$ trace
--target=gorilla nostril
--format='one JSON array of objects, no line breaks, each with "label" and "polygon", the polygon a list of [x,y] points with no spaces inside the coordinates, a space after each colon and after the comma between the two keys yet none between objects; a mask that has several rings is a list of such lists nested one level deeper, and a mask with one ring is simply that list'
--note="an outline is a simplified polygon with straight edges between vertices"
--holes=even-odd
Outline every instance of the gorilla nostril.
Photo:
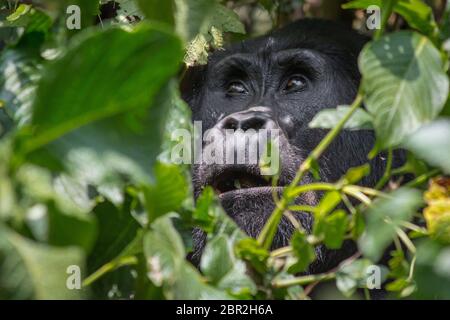
[{"label": "gorilla nostril", "polygon": [[247,119],[240,124],[241,129],[245,131],[250,129],[259,130],[265,127],[267,121],[265,118],[257,117],[252,117],[248,119]]},{"label": "gorilla nostril", "polygon": [[229,129],[233,130],[237,130],[239,126],[239,121],[233,117],[226,117],[222,122],[222,129],[226,129],[225,130]]}]

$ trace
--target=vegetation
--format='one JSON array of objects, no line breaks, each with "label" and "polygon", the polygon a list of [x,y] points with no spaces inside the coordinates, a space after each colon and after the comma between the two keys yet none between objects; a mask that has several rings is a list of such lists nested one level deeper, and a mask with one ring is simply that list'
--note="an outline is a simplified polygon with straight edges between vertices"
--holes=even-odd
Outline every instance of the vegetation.
[{"label": "vegetation", "polygon": [[[450,298],[450,179],[450,115],[449,94],[450,6],[444,1],[395,0],[354,0],[341,5],[340,1],[257,0],[120,0],[116,1],[68,0],[0,0],[0,299],[76,299],[85,298],[116,299],[305,299],[312,295],[325,297],[335,287],[346,297],[356,297],[362,290],[364,298],[370,299],[368,267],[378,263],[386,249],[393,243],[389,263],[377,269],[389,295],[399,298]],[[319,16],[344,20],[360,30],[364,30],[365,8],[375,4],[381,8],[381,24],[359,57],[362,83],[354,104],[320,112],[310,125],[331,130],[298,170],[296,179],[286,190],[258,239],[247,238],[224,213],[211,189],[206,189],[195,204],[191,193],[189,167],[170,164],[171,132],[176,128],[190,128],[189,110],[179,96],[178,84],[187,66],[205,63],[209,52],[220,48],[227,43],[256,35],[300,17]],[[306,173],[318,173],[316,161],[341,130],[355,130],[370,127],[376,132],[377,142],[367,159],[384,152],[388,163],[385,174],[374,189],[357,185],[370,169],[368,165],[352,169],[336,183],[317,182],[307,185],[296,185]],[[347,238],[358,243],[358,253],[327,274],[298,276],[315,258],[314,247],[320,245],[339,249]],[[295,210],[313,212],[315,219],[313,234],[307,235],[299,228],[288,247],[268,251],[281,216]],[[199,271],[185,259],[191,248],[191,229],[198,226],[209,234]],[[325,193],[318,207],[308,208],[291,205],[295,198],[310,190],[321,190]],[[392,152],[399,147],[408,151],[408,162],[401,168],[391,168]],[[81,28],[69,28],[77,12],[67,9],[74,4],[81,8]],[[314,290],[320,282],[330,284],[325,295],[323,289]],[[414,178],[402,184],[404,174]],[[81,289],[77,282],[78,269],[81,273]],[[336,209],[342,202],[347,210]]]}]

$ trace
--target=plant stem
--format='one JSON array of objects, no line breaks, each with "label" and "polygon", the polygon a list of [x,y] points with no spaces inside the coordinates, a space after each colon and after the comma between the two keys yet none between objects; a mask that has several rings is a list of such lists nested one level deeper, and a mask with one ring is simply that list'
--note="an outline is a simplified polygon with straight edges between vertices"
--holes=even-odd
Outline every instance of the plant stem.
[{"label": "plant stem", "polygon": [[[323,153],[338,135],[344,127],[345,124],[362,104],[363,96],[359,91],[349,110],[334,128],[328,132],[328,133],[315,149],[311,153],[308,157],[302,164],[297,172],[295,177],[291,183],[286,189],[280,201],[278,202],[276,207],[267,221],[257,239],[258,243],[266,249],[269,249],[271,245],[279,223],[285,210],[293,201],[297,197],[296,192],[292,192],[294,188],[296,188],[305,175],[311,168],[313,162],[318,160]],[[302,191],[309,191],[311,187],[307,186],[301,186],[303,187]]]},{"label": "plant stem", "polygon": [[116,261],[111,261],[111,262],[104,265],[85,279],[82,284],[83,284],[83,288],[90,285],[101,277],[105,274],[109,272],[113,271],[123,266],[129,265],[133,265],[137,263],[137,260],[135,256],[128,256],[130,257],[125,257],[120,259]]},{"label": "plant stem", "polygon": [[273,283],[273,287],[277,288],[281,288],[288,287],[296,285],[305,285],[316,282],[327,281],[332,280],[336,278],[336,273],[332,272],[332,273],[319,274],[315,275],[310,275],[281,280],[275,281]]},{"label": "plant stem", "polygon": [[400,239],[405,245],[408,250],[413,254],[417,253],[416,252],[416,249],[414,245],[405,232],[400,228],[396,228],[396,230],[397,234]]},{"label": "plant stem", "polygon": [[296,211],[312,212],[312,213],[316,211],[316,208],[312,206],[302,205],[293,205],[289,207],[288,210],[298,212]]},{"label": "plant stem", "polygon": [[431,178],[435,176],[441,172],[437,169],[435,169],[428,172],[417,177],[413,180],[404,185],[407,187],[416,187],[421,185],[426,182]]},{"label": "plant stem", "polygon": [[337,188],[334,184],[326,183],[314,183],[310,184],[294,187],[286,193],[289,198],[294,198],[305,192],[310,191],[333,191],[337,190]]},{"label": "plant stem", "polygon": [[368,197],[356,187],[354,186],[345,186],[342,190],[344,193],[352,197],[357,199],[365,205],[368,206],[372,205],[371,204],[371,199]]},{"label": "plant stem", "polygon": [[271,252],[270,256],[274,258],[284,256],[289,254],[293,252],[293,248],[291,246],[287,246],[275,250]]},{"label": "plant stem", "polygon": [[374,40],[378,40],[384,33],[388,20],[392,13],[394,7],[397,1],[398,0],[382,0],[383,5],[381,9],[381,22],[380,29],[377,29],[374,36]]}]

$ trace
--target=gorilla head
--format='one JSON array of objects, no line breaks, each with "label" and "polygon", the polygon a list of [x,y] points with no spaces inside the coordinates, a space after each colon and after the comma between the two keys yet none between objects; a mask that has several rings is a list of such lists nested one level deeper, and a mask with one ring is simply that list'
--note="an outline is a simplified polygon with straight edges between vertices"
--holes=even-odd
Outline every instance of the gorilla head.
[{"label": "gorilla head", "polygon": [[[182,91],[193,112],[193,120],[202,122],[203,130],[214,129],[215,136],[226,130],[243,129],[279,129],[280,165],[278,191],[291,182],[302,162],[326,134],[325,130],[308,128],[308,124],[321,109],[334,107],[351,103],[356,95],[360,78],[357,65],[357,58],[366,38],[338,24],[321,20],[301,20],[276,31],[269,35],[235,44],[211,55],[207,66],[190,69],[183,82]],[[248,235],[256,238],[274,208],[272,189],[269,182],[261,176],[259,166],[252,164],[203,164],[193,166],[193,181],[196,198],[205,186],[210,185],[215,189],[225,210]],[[320,176],[323,181],[336,181],[350,168],[367,162],[367,155],[374,143],[374,134],[369,131],[343,131],[320,160]],[[331,252],[319,246],[317,254],[318,259],[310,268],[310,272],[320,272],[336,265],[339,261],[352,253],[352,245],[348,243],[338,252]],[[285,217],[280,224],[272,248],[288,245],[294,227]],[[362,182],[367,185],[373,184],[383,171],[383,162],[380,157],[372,161],[372,174]],[[192,261],[198,261],[204,243],[205,235],[197,229],[194,233],[195,250]],[[296,212],[295,216],[307,231],[312,231],[312,217],[309,213]],[[316,205],[321,195],[310,193],[297,200],[298,204]],[[313,180],[307,175],[301,183],[307,183]]]}]

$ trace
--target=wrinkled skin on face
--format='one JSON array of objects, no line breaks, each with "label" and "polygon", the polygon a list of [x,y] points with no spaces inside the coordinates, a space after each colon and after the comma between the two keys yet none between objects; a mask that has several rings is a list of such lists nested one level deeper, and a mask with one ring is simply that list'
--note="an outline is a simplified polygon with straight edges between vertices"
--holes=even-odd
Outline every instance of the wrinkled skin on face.
[{"label": "wrinkled skin on face", "polygon": [[[185,99],[191,107],[194,121],[202,121],[203,130],[248,129],[280,129],[280,146],[281,166],[277,191],[281,192],[283,187],[290,183],[302,162],[326,134],[326,130],[308,128],[308,124],[320,110],[350,104],[356,95],[360,79],[356,58],[367,39],[335,23],[319,20],[301,20],[269,35],[235,44],[211,55],[208,65],[191,69],[183,81],[182,90]],[[199,164],[192,169],[195,198],[199,195],[205,186],[210,185],[215,189],[225,210],[248,235],[256,238],[275,207],[269,182],[261,178],[258,165],[237,165]],[[331,182],[338,180],[349,168],[364,164],[375,140],[373,131],[343,131],[319,160],[321,180]],[[317,250],[317,260],[309,268],[311,273],[326,271],[354,252],[354,244],[347,242],[339,251],[331,251],[319,246]],[[287,245],[295,227],[283,217],[273,243],[273,249]],[[384,158],[378,157],[371,161],[372,173],[361,182],[366,185],[374,185],[383,172]],[[195,251],[191,258],[194,263],[198,263],[206,237],[202,231],[194,230]],[[309,213],[297,212],[294,215],[309,233],[312,228],[313,218]],[[320,199],[320,193],[307,193],[297,200],[297,204],[316,205]],[[301,184],[313,182],[311,176],[306,176]]]}]

